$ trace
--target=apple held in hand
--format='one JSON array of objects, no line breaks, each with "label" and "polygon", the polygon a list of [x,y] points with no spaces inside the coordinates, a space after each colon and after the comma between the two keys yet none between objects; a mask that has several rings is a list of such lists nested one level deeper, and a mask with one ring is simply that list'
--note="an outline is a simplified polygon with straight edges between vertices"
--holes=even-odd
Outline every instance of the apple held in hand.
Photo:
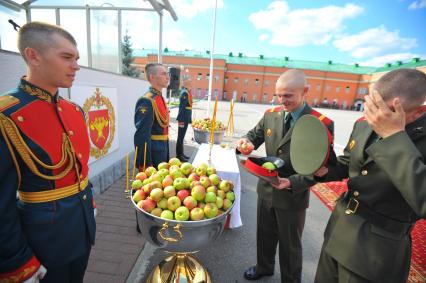
[{"label": "apple held in hand", "polygon": [[239,151],[243,154],[245,155],[249,155],[253,150],[254,148],[252,144],[251,143],[243,142],[240,147]]},{"label": "apple held in hand", "polygon": [[204,219],[204,212],[202,208],[196,207],[192,209],[191,208],[190,214],[190,218],[191,220],[196,221]]},{"label": "apple held in hand", "polygon": [[266,162],[262,164],[262,167],[268,170],[272,170],[271,171],[276,169],[276,166],[271,162]]},{"label": "apple held in hand", "polygon": [[188,208],[184,206],[181,206],[177,208],[174,214],[176,220],[183,221],[187,221],[189,219],[190,213]]},{"label": "apple held in hand", "polygon": [[160,216],[161,218],[169,220],[173,220],[174,219],[174,215],[172,211],[168,210],[163,210]]},{"label": "apple held in hand", "polygon": [[181,206],[181,201],[177,196],[173,196],[167,199],[167,208],[172,211],[174,211],[179,207]]}]

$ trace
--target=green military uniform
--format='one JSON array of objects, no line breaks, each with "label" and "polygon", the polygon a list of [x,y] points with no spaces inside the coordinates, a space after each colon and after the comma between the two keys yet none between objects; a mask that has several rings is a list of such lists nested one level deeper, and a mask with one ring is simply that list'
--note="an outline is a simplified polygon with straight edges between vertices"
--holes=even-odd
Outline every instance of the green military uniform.
[{"label": "green military uniform", "polygon": [[[291,190],[284,189],[280,190],[273,188],[267,181],[259,180],[257,188],[258,197],[257,218],[257,261],[256,270],[258,274],[272,274],[274,270],[276,248],[279,241],[279,248],[280,266],[282,282],[301,282],[302,254],[301,238],[305,221],[306,209],[309,204],[309,187],[314,184],[313,178],[297,175],[291,165],[290,156],[290,145],[293,126],[298,117],[309,114],[316,116],[325,124],[332,135],[334,131],[334,125],[332,121],[305,104],[302,108],[292,113],[286,113],[280,105],[266,111],[259,123],[246,136],[256,148],[265,143],[267,156],[275,156],[285,160],[285,166],[279,170],[279,176],[287,178],[291,181]],[[291,127],[284,125],[285,117],[291,117],[287,115],[292,115]]]},{"label": "green military uniform", "polygon": [[330,168],[325,180],[335,180],[349,177],[348,191],[338,202],[331,216],[324,234],[324,241],[318,266],[315,282],[319,283],[340,282],[406,282],[410,265],[411,247],[410,231],[417,219],[426,217],[426,114],[407,126],[404,132],[400,132],[384,139],[379,139],[363,118],[356,122],[348,144],[344,151],[344,155],[339,157],[337,165]]}]

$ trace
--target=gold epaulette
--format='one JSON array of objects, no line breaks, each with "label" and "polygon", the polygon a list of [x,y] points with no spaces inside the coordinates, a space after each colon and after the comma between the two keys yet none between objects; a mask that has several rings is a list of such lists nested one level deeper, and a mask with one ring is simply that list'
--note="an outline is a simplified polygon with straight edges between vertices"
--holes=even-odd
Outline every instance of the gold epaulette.
[{"label": "gold epaulette", "polygon": [[151,92],[147,92],[145,95],[146,98],[151,99],[152,99],[153,93]]},{"label": "gold epaulette", "polygon": [[19,103],[20,101],[19,99],[13,96],[7,95],[3,95],[5,96],[0,96],[0,112],[1,112]]},{"label": "gold epaulette", "polygon": [[268,109],[264,112],[267,113],[278,112],[282,110],[282,106],[276,106],[274,107],[273,107],[269,109]]}]

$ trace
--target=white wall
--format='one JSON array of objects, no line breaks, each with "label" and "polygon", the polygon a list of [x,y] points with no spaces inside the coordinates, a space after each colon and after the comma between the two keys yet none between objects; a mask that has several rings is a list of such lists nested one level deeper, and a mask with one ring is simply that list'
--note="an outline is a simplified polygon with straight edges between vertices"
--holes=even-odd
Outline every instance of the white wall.
[{"label": "white wall", "polygon": [[[148,82],[143,80],[83,67],[78,73],[74,85],[88,85],[108,87],[112,87],[117,89],[117,99],[118,103],[116,112],[118,116],[117,135],[119,139],[119,149],[110,153],[106,156],[92,163],[90,166],[89,176],[95,188],[95,192],[99,193],[103,191],[116,180],[123,175],[125,170],[124,162],[125,154],[134,152],[133,141],[133,136],[135,131],[134,124],[134,109],[137,99],[145,93],[149,86]],[[25,63],[17,53],[0,50],[0,94],[17,86],[19,80],[25,73]],[[68,94],[67,89],[61,89],[60,94],[66,98]]]}]

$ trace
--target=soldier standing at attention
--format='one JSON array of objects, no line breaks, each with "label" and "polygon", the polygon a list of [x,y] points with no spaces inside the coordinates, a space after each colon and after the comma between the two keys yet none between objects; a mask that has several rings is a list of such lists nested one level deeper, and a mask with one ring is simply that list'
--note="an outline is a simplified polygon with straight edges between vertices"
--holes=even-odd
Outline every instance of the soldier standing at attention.
[{"label": "soldier standing at attention", "polygon": [[188,79],[183,81],[183,86],[180,92],[180,97],[179,110],[177,118],[178,124],[178,134],[176,146],[176,155],[181,161],[186,162],[188,161],[189,157],[184,154],[184,138],[189,124],[192,123],[192,102],[191,85],[191,81]]},{"label": "soldier standing at attention", "polygon": [[74,38],[68,32],[57,26],[39,22],[26,23],[18,32],[18,48],[27,66],[27,74],[23,77],[16,88],[0,96],[0,186],[1,190],[0,207],[0,282],[82,282],[95,236],[95,223],[92,191],[88,178],[88,164],[90,145],[84,115],[80,107],[58,95],[58,88],[70,88],[79,69],[77,62],[79,55]]},{"label": "soldier standing at attention", "polygon": [[303,71],[292,69],[282,74],[277,81],[275,89],[277,98],[280,105],[267,110],[255,128],[248,132],[246,136],[237,142],[237,149],[240,150],[243,142],[249,142],[256,148],[265,143],[267,156],[275,156],[284,160],[285,165],[279,172],[280,184],[274,188],[271,184],[260,179],[257,188],[258,197],[257,210],[257,264],[247,269],[244,274],[246,280],[256,280],[266,275],[272,275],[274,271],[276,249],[279,242],[279,260],[282,282],[301,282],[302,264],[302,246],[301,239],[305,221],[306,211],[309,201],[309,187],[315,183],[312,177],[304,177],[296,174],[291,164],[290,157],[290,144],[293,126],[299,117],[310,114],[319,118],[333,136],[334,125],[332,121],[310,107],[304,102],[308,89]]},{"label": "soldier standing at attention", "polygon": [[[165,66],[157,63],[153,64],[146,64],[145,71],[146,77],[151,86],[147,92],[136,102],[134,121],[136,129],[134,137],[134,144],[138,149],[138,154],[136,164],[140,171],[144,171],[143,164],[146,167],[152,166],[157,167],[159,163],[169,161],[169,142],[168,138],[169,122],[169,110],[165,101],[162,95],[162,89],[167,87],[169,81],[169,77]],[[144,149],[146,143],[146,154],[145,156]]]},{"label": "soldier standing at attention", "polygon": [[324,234],[324,239],[315,279],[315,283],[350,282],[381,282],[394,283],[407,282],[410,267],[411,247],[411,238],[410,233],[416,221],[426,217],[426,106],[426,74],[414,69],[398,69],[385,74],[372,86],[370,94],[365,96],[364,116],[356,122],[343,155],[339,157],[336,165],[328,168],[328,173],[321,179],[325,181],[348,178],[348,191],[340,197],[330,218]]}]

